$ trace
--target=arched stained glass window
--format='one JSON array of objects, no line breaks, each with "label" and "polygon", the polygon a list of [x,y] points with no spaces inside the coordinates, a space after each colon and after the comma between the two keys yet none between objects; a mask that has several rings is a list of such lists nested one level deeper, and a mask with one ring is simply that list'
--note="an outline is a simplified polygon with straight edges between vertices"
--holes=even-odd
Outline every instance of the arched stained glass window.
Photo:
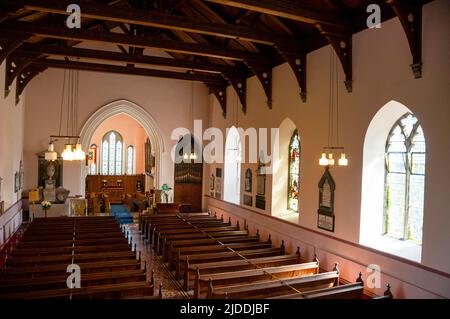
[{"label": "arched stained glass window", "polygon": [[412,113],[407,113],[396,122],[391,130],[386,143],[385,198],[384,221],[384,234],[396,238],[404,240],[411,240],[421,245],[422,239],[423,213],[424,198],[425,164],[425,140],[423,131],[416,117]]},{"label": "arched stained glass window", "polygon": [[293,211],[298,212],[299,191],[299,187],[300,163],[300,140],[297,129],[295,130],[291,138],[289,145],[288,184],[288,201],[287,203],[288,209]]},{"label": "arched stained glass window", "polygon": [[89,174],[93,175],[97,174],[97,161],[96,157],[97,153],[97,146],[96,144],[92,144],[90,148],[92,150],[93,154],[91,154],[92,158],[92,162],[89,169]]},{"label": "arched stained glass window", "polygon": [[129,175],[131,175],[135,174],[134,163],[134,147],[130,145],[127,149],[127,169],[126,173]]},{"label": "arched stained glass window", "polygon": [[102,145],[102,175],[122,175],[123,165],[123,143],[122,138],[120,134],[114,131],[110,131],[104,135]]}]

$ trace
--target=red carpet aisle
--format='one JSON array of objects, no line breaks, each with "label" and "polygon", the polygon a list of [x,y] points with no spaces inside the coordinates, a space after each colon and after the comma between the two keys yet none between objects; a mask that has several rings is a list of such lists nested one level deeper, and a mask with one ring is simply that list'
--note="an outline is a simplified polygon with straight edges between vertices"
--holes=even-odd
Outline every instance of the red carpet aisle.
[{"label": "red carpet aisle", "polygon": [[141,252],[142,265],[144,265],[144,261],[146,261],[148,270],[153,270],[156,284],[156,289],[155,293],[159,293],[159,285],[163,284],[163,299],[189,299],[188,295],[181,288],[178,282],[174,280],[172,274],[161,261],[159,256],[156,255],[150,245],[143,242],[141,234],[136,223],[133,224],[125,225],[125,229],[131,231],[133,246],[136,242],[136,250]]}]

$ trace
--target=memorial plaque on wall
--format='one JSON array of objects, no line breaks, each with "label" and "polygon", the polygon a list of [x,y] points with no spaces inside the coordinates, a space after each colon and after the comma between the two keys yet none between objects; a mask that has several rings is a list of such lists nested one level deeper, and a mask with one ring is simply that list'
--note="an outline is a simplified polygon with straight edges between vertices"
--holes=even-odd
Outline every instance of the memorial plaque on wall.
[{"label": "memorial plaque on wall", "polygon": [[260,209],[265,210],[265,197],[263,196],[256,195],[255,206],[255,207]]},{"label": "memorial plaque on wall", "polygon": [[334,201],[335,183],[328,166],[327,166],[323,175],[319,182],[319,198],[318,221],[318,228],[333,232],[334,232],[335,219],[334,210]]},{"label": "memorial plaque on wall", "polygon": [[252,206],[253,202],[252,204],[253,200],[252,202],[253,197],[250,195],[244,194],[243,199],[244,205],[248,206]]}]

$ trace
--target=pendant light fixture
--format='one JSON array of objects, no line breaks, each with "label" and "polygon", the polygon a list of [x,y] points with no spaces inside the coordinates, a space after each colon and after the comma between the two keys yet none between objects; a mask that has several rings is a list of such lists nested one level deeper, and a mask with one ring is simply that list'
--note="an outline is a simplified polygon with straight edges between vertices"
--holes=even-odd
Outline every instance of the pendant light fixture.
[{"label": "pendant light fixture", "polygon": [[191,106],[190,110],[191,114],[191,118],[192,128],[190,136],[191,136],[191,140],[188,142],[191,143],[191,152],[188,156],[187,152],[185,152],[183,158],[186,160],[190,159],[191,160],[195,160],[197,159],[197,155],[195,152],[195,140],[193,140],[194,122],[194,116],[193,112],[194,108],[194,83],[195,82],[191,81]]},{"label": "pendant light fixture", "polygon": [[333,152],[340,150],[341,152],[338,162],[338,166],[348,166],[348,161],[344,147],[340,146],[339,133],[339,100],[338,79],[337,58],[332,48],[330,48],[330,68],[329,87],[330,91],[329,100],[328,129],[328,145],[323,147],[323,151],[319,160],[319,166],[335,166],[335,161]]},{"label": "pendant light fixture", "polygon": [[[64,70],[64,75],[62,93],[60,111],[60,115],[59,134],[50,136],[51,140],[46,153],[46,159],[52,160],[56,160],[57,154],[54,150],[53,142],[58,140],[54,138],[60,138],[68,140],[61,155],[64,161],[80,161],[85,160],[86,156],[85,152],[82,150],[82,146],[79,142],[80,137],[76,135],[78,122],[79,92],[79,71],[69,70],[70,71]],[[64,104],[67,97],[66,130],[66,135],[61,135],[63,118]],[[76,140],[76,144],[72,144],[70,140]],[[67,81],[69,85],[65,85]]]}]

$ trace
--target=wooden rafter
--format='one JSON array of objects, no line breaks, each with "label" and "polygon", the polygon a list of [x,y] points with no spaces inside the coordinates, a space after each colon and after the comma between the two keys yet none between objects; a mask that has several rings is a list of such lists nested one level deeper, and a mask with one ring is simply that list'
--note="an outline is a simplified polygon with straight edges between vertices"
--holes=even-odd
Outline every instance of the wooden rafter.
[{"label": "wooden rafter", "polygon": [[33,44],[27,44],[29,43],[23,45],[14,53],[21,56],[33,54],[45,55],[57,57],[69,57],[90,59],[107,61],[111,61],[127,63],[160,66],[162,66],[215,73],[227,73],[245,76],[246,74],[241,74],[241,70],[235,70],[227,66],[203,61],[204,62],[199,62],[187,60],[183,60],[144,55],[133,56],[117,52],[71,47],[62,47],[53,45]]},{"label": "wooden rafter", "polygon": [[85,62],[63,61],[64,60],[49,59],[45,58],[33,62],[32,65],[35,66],[53,68],[68,69],[100,72],[133,75],[167,78],[203,82],[212,85],[223,85],[224,81],[222,77],[208,74],[200,74],[191,72],[187,73],[144,68],[128,67],[106,64],[102,64]]},{"label": "wooden rafter", "polygon": [[313,25],[320,24],[326,25],[333,28],[344,30],[348,28],[345,18],[334,14],[333,15],[319,10],[315,10],[304,5],[297,1],[277,0],[203,0],[205,1],[234,7],[244,9],[255,11],[271,15],[289,19]]},{"label": "wooden rafter", "polygon": [[[259,43],[271,45],[276,41],[283,41],[282,37],[275,37],[269,34],[265,34],[251,28],[242,26],[218,23],[203,23],[179,16],[164,14],[154,11],[148,11],[131,8],[124,10],[119,7],[108,7],[99,5],[92,3],[81,3],[81,16],[87,18],[124,23],[128,24],[190,32],[229,38],[245,40]],[[66,9],[69,4],[79,2],[72,0],[14,0],[15,5],[20,5],[29,10],[33,10],[43,12],[68,15]],[[289,39],[285,38],[287,44]]]},{"label": "wooden rafter", "polygon": [[171,52],[177,52],[216,58],[250,62],[255,63],[266,63],[264,57],[260,55],[243,51],[208,45],[204,45],[189,43],[178,41],[158,40],[153,38],[136,36],[121,34],[117,33],[95,32],[88,30],[78,29],[74,30],[70,29],[50,27],[20,22],[17,22],[9,25],[0,26],[0,31],[12,37],[30,34],[42,37],[57,39],[118,44],[143,48],[159,48]]}]

